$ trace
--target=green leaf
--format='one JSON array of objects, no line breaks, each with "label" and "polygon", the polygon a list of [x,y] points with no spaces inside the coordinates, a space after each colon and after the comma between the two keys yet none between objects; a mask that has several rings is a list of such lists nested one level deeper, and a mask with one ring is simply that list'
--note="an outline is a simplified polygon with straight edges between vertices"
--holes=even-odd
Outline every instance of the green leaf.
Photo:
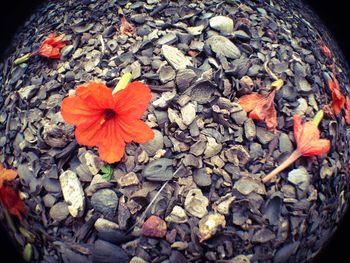
[{"label": "green leaf", "polygon": [[33,254],[33,249],[31,244],[29,243],[27,243],[24,248],[23,255],[23,257],[26,262],[30,262],[32,258]]},{"label": "green leaf", "polygon": [[101,168],[102,175],[102,178],[107,181],[110,181],[111,179],[112,173],[113,175],[113,170],[111,166],[109,165],[107,165]]},{"label": "green leaf", "polygon": [[101,175],[104,180],[108,182],[111,180],[111,175],[109,174],[103,174]]}]

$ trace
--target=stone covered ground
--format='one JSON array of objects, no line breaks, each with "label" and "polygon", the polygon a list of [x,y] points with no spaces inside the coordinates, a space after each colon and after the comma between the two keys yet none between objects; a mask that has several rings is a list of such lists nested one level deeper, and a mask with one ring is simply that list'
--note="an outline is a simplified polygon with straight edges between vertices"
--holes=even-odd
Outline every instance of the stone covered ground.
[{"label": "stone covered ground", "polygon": [[[320,35],[333,52],[337,74],[343,93],[348,94],[347,66],[337,48],[315,16],[298,1],[190,1],[186,0],[170,1],[149,0],[145,1],[50,1],[38,10],[17,33],[0,68],[1,95],[0,100],[0,161],[18,170],[16,184],[28,209],[28,214],[19,225],[23,228],[13,236],[22,248],[28,241],[33,247],[33,262],[174,262],[247,262],[251,261],[298,262],[308,261],[315,256],[334,231],[345,210],[348,197],[348,172],[349,132],[342,114],[337,117],[327,114],[320,125],[321,137],[330,139],[332,146],[330,153],[320,156],[300,159],[271,182],[263,185],[261,178],[285,159],[295,148],[292,116],[297,113],[305,120],[312,118],[319,109],[326,108],[332,99],[323,74],[331,74],[331,59],[325,57],[320,48]],[[101,79],[112,89],[124,72],[132,72],[134,79],[143,81],[151,87],[153,98],[143,118],[155,132],[155,140],[143,145],[128,143],[123,161],[114,164],[112,178],[106,178],[99,170],[105,165],[99,160],[97,150],[78,145],[74,138],[74,127],[64,123],[60,113],[60,103],[71,89],[92,79]],[[278,117],[278,126],[274,132],[268,131],[264,123],[251,120],[238,104],[238,98],[254,91],[265,91],[275,76],[284,80],[284,85],[277,93],[275,101]],[[42,39],[53,31],[66,34],[67,44],[59,61],[33,57],[29,63],[11,68],[14,59],[37,48]],[[161,238],[146,237],[140,230],[144,221],[151,215],[157,215],[166,222],[167,233]],[[208,219],[208,212],[217,216],[218,225],[207,240],[198,240],[199,225]],[[120,34],[120,12],[136,28],[133,35]],[[63,175],[76,191],[71,193],[72,203],[64,201],[65,180],[58,180]]]}]

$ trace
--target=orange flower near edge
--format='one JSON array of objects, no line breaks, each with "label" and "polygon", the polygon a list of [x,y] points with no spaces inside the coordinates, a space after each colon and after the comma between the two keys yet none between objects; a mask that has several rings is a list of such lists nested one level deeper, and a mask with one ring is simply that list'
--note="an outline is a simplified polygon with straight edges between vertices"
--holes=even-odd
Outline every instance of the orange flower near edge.
[{"label": "orange flower near edge", "polygon": [[3,186],[3,183],[6,181],[11,181],[16,178],[17,174],[18,173],[14,170],[9,169],[5,169],[1,163],[0,166],[0,190]]},{"label": "orange flower near edge", "polygon": [[75,132],[76,139],[79,144],[89,146],[97,146],[101,160],[111,163],[117,162],[123,157],[126,143],[133,141],[139,143],[144,143],[154,138],[154,134],[147,124],[140,119],[146,110],[151,99],[151,92],[148,86],[141,82],[132,82],[124,89],[112,94],[112,89],[105,86],[102,82],[90,81],[89,83],[77,87],[75,96],[64,99],[61,106],[61,113],[63,118],[66,122],[77,126]]},{"label": "orange flower near edge", "polygon": [[54,58],[59,59],[61,55],[60,50],[66,45],[63,39],[65,35],[63,34],[56,36],[56,32],[52,33],[43,41],[38,50],[37,53],[41,56],[49,58]]},{"label": "orange flower near edge", "polygon": [[307,156],[322,155],[330,150],[330,141],[327,139],[320,139],[320,132],[318,126],[323,117],[323,111],[319,111],[315,116],[314,119],[303,124],[300,116],[295,114],[293,118],[294,122],[294,135],[297,146],[297,149],[281,164],[261,180],[265,183],[274,177],[293,163],[301,156]]},{"label": "orange flower near edge", "polygon": [[329,77],[327,81],[328,81],[328,85],[331,91],[332,99],[332,106],[335,113],[338,116],[345,104],[345,97],[342,95],[340,87],[338,80],[337,80],[335,76],[333,80]]},{"label": "orange flower near edge", "polygon": [[322,52],[327,58],[332,59],[333,56],[332,52],[329,48],[324,42],[322,38],[320,38],[319,42],[320,48]]},{"label": "orange flower near edge", "polygon": [[23,202],[19,197],[17,192],[10,187],[6,186],[3,186],[0,190],[0,201],[8,211],[11,214],[17,216],[21,221],[22,219],[22,214],[26,214],[27,210]]},{"label": "orange flower near edge", "polygon": [[129,35],[133,34],[135,30],[135,29],[127,20],[124,15],[121,15],[121,25],[120,29],[122,34]]},{"label": "orange flower near edge", "polygon": [[350,98],[348,97],[346,97],[346,109],[345,120],[348,125],[350,125]]},{"label": "orange flower near edge", "polygon": [[247,95],[242,96],[239,100],[239,104],[240,104],[244,111],[249,112],[249,118],[257,120],[265,121],[266,125],[269,130],[274,130],[277,126],[277,115],[274,104],[274,100],[276,92],[276,89],[273,89],[270,93],[266,95],[262,95],[257,93],[254,93]]}]

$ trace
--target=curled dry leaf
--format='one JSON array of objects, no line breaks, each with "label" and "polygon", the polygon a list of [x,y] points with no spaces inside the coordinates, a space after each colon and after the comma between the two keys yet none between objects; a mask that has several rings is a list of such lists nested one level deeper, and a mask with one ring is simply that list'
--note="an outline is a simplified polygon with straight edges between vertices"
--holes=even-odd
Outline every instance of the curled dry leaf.
[{"label": "curled dry leaf", "polygon": [[128,35],[132,35],[134,33],[135,29],[127,20],[125,16],[123,15],[121,15],[121,23],[120,30],[122,34]]}]

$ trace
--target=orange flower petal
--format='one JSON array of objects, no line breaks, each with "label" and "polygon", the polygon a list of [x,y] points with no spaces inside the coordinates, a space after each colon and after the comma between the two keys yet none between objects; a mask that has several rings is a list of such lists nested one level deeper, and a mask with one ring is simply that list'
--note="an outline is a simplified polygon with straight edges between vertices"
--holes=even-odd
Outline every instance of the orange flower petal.
[{"label": "orange flower petal", "polygon": [[128,119],[140,119],[146,110],[149,104],[152,97],[150,89],[147,85],[141,82],[132,82],[124,89],[119,91],[113,95],[115,103],[115,107],[114,109],[119,115],[124,117]]},{"label": "orange flower petal", "polygon": [[347,124],[350,125],[350,98],[348,97],[346,97],[346,110],[345,119]]},{"label": "orange flower petal", "polygon": [[92,108],[99,109],[105,109],[109,108],[112,109],[115,107],[115,103],[112,96],[112,89],[108,88],[105,84],[99,81],[91,81],[87,83],[88,84],[78,86],[76,90],[76,95],[79,97]]},{"label": "orange flower petal", "polygon": [[144,121],[138,119],[134,120],[128,121],[120,119],[118,122],[121,131],[121,135],[123,138],[125,142],[129,142],[133,141],[139,143],[144,143],[154,138],[154,133]]},{"label": "orange flower petal", "polygon": [[38,54],[45,57],[58,59],[61,56],[60,51],[65,45],[65,44],[64,40],[63,42],[64,34],[62,34],[56,37],[56,33],[52,33],[43,41],[38,50]]},{"label": "orange flower petal", "polygon": [[339,83],[336,78],[334,80],[330,79],[328,81],[328,85],[331,91],[332,99],[332,103],[333,109],[336,115],[338,115],[341,111],[345,104],[345,98],[342,94],[341,92]]},{"label": "orange flower petal", "polygon": [[261,95],[257,93],[253,93],[249,95],[242,96],[239,100],[241,106],[246,112],[250,112],[248,117],[252,119],[265,121],[266,125],[269,130],[274,130],[277,126],[277,114],[274,105],[274,98],[276,93],[276,89],[275,89],[267,95]]},{"label": "orange flower petal", "polygon": [[320,134],[319,130],[317,126],[313,121],[309,121],[303,124],[299,115],[294,115],[294,135],[297,145],[298,150],[303,156],[307,156],[320,155],[330,150],[330,141],[326,139],[320,139]]},{"label": "orange flower petal", "polygon": [[5,186],[0,189],[0,200],[10,214],[17,216],[21,221],[22,219],[22,214],[26,213],[27,211],[26,207],[25,207],[23,202],[19,197],[16,191],[11,188],[12,187]]},{"label": "orange flower petal", "polygon": [[106,140],[106,127],[105,127],[107,123],[111,122],[111,120],[107,121],[102,125],[101,124],[102,118],[100,118],[93,121],[88,122],[78,125],[75,131],[75,136],[78,143],[82,145],[91,146],[95,146],[100,145],[101,141]]},{"label": "orange flower petal", "polygon": [[96,122],[103,117],[103,109],[95,108],[94,105],[87,103],[78,96],[73,96],[75,97],[70,97],[66,98],[62,101],[61,108],[61,114],[64,120],[68,123],[76,125],[80,125],[86,123]]},{"label": "orange flower petal", "polygon": [[308,156],[321,155],[329,151],[331,146],[330,143],[331,142],[327,139],[318,139],[320,140],[315,140],[304,146],[302,154],[304,156]]},{"label": "orange flower petal", "polygon": [[5,169],[1,163],[0,166],[0,190],[2,187],[4,182],[7,181],[11,181],[16,178],[17,174],[18,173],[14,170],[9,169]]},{"label": "orange flower petal", "polygon": [[267,125],[268,130],[274,130],[277,126],[277,113],[274,107],[271,107],[269,110],[267,115],[265,119],[266,127]]},{"label": "orange flower petal", "polygon": [[119,161],[120,161],[124,154],[125,148],[125,143],[123,139],[121,134],[118,132],[117,133],[118,129],[116,122],[114,121],[109,121],[104,124],[104,137],[100,145],[99,146],[99,153],[100,159],[108,163],[113,163]]},{"label": "orange flower petal", "polygon": [[239,103],[243,109],[244,111],[249,112],[253,110],[257,105],[263,97],[263,96],[257,93],[251,93],[253,94],[245,95],[239,98]]}]

